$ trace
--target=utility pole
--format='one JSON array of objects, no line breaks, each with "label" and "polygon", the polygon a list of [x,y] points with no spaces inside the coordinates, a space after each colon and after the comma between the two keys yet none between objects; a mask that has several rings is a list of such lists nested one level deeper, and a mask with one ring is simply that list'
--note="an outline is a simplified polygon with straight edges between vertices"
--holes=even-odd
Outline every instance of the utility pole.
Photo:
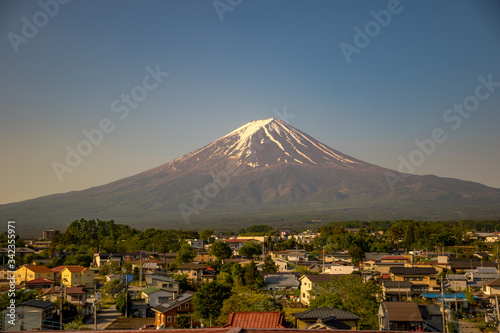
[{"label": "utility pole", "polygon": [[96,284],[94,284],[94,310],[93,308],[94,316],[94,330],[97,330],[97,299]]},{"label": "utility pole", "polygon": [[140,258],[139,262],[140,270],[140,290],[142,293],[142,252],[140,252]]},{"label": "utility pole", "polygon": [[445,313],[444,296],[444,290],[443,283],[444,279],[442,279],[441,282],[441,300],[442,314],[442,318],[443,332],[446,332],[446,322]]},{"label": "utility pole", "polygon": [[62,282],[61,280],[60,293],[60,330],[63,330],[63,325],[62,327],[63,319],[63,313],[62,315],[63,309],[63,293]]}]

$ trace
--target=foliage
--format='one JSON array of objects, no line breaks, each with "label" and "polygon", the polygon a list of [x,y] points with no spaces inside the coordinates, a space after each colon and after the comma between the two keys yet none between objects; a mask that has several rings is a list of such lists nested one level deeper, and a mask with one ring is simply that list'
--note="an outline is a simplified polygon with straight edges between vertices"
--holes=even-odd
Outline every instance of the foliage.
[{"label": "foliage", "polygon": [[[26,289],[22,289],[20,290],[16,290],[14,298],[17,304],[24,302],[26,302],[32,300],[40,299],[41,295],[41,291],[37,290]],[[11,297],[10,297],[8,292],[7,292],[0,294],[0,309],[5,309],[10,303]]]},{"label": "foliage", "polygon": [[264,283],[264,281],[256,266],[255,262],[252,260],[249,264],[245,266],[244,271],[244,281],[245,285],[250,287],[253,290],[259,290],[263,287]]},{"label": "foliage", "polygon": [[93,257],[90,255],[82,253],[77,253],[79,254],[75,254],[67,256],[64,261],[64,265],[77,265],[87,267],[91,266],[90,265],[93,261]]},{"label": "foliage", "polygon": [[380,287],[373,283],[373,281],[364,282],[360,276],[354,275],[344,275],[333,279],[329,282],[321,283],[311,291],[311,295],[315,297],[310,302],[310,307],[332,306],[332,307],[351,312],[359,316],[361,329],[369,329],[374,330],[378,329],[378,323],[377,314],[379,303],[377,296],[380,292]]},{"label": "foliage", "polygon": [[123,286],[120,280],[116,279],[111,279],[113,280],[108,281],[104,284],[103,289],[104,293],[108,295],[108,296],[112,296],[116,294],[122,290]]},{"label": "foliage", "polygon": [[77,316],[73,321],[67,324],[63,324],[64,330],[91,330],[91,328],[87,326],[84,325],[83,320],[83,316]]},{"label": "foliage", "polygon": [[[63,298],[62,305],[62,312],[63,318],[72,318],[78,315],[78,307],[68,302],[68,300]],[[54,308],[57,312],[61,307],[61,298],[60,297],[55,301],[55,305]]]},{"label": "foliage", "polygon": [[224,260],[230,258],[232,254],[232,251],[230,247],[227,243],[219,241],[213,243],[210,247],[210,254],[215,256],[216,258],[220,260]]},{"label": "foliage", "polygon": [[118,297],[116,300],[116,307],[117,311],[121,313],[123,315],[125,315],[125,311],[129,317],[132,312],[132,302],[131,297],[127,296],[127,292],[122,292]]},{"label": "foliage", "polygon": [[188,243],[184,243],[178,251],[176,256],[175,261],[177,265],[181,265],[185,263],[188,263],[192,261],[196,255],[195,251]]},{"label": "foliage", "polygon": [[214,231],[209,229],[205,229],[207,230],[202,230],[200,233],[200,238],[206,240],[204,241],[211,242],[209,241],[213,238],[212,236],[214,233]]},{"label": "foliage", "polygon": [[362,261],[365,257],[365,253],[361,247],[357,246],[352,246],[348,248],[348,253],[354,265],[358,265],[360,261]]},{"label": "foliage", "polygon": [[172,276],[174,280],[180,283],[179,288],[182,290],[192,290],[189,279],[187,274],[175,274]]},{"label": "foliage", "polygon": [[220,316],[220,312],[223,305],[224,300],[230,297],[232,293],[230,287],[214,282],[210,282],[202,285],[194,294],[193,303],[195,310],[194,316],[197,318],[202,319],[210,323],[210,322],[214,321]]},{"label": "foliage", "polygon": [[233,290],[233,295],[224,301],[219,318],[217,320],[217,324],[221,326],[226,324],[230,313],[237,311],[281,311],[282,307],[280,303],[278,303],[271,297],[264,293],[255,292],[247,287],[235,287]]},{"label": "foliage", "polygon": [[314,274],[310,269],[309,267],[301,265],[296,265],[294,269],[295,272],[299,272],[302,274],[300,275],[305,275]]},{"label": "foliage", "polygon": [[178,315],[176,318],[177,328],[181,329],[190,328],[191,325],[189,316],[183,315]]},{"label": "foliage", "polygon": [[274,262],[271,258],[270,256],[267,256],[264,261],[262,269],[263,272],[268,273],[274,273],[279,271],[279,268]]},{"label": "foliage", "polygon": [[248,258],[254,258],[254,256],[259,256],[262,252],[262,246],[257,242],[251,241],[247,241],[239,250],[239,255],[244,256]]}]

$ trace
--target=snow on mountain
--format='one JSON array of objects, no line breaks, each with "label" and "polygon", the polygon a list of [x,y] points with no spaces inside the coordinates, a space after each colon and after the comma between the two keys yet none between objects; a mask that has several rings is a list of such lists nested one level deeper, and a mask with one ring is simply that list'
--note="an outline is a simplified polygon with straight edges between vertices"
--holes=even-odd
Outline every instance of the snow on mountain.
[{"label": "snow on mountain", "polygon": [[230,164],[234,167],[253,168],[264,168],[279,164],[324,165],[323,164],[335,165],[342,168],[351,168],[356,165],[367,164],[339,152],[325,145],[306,134],[279,119],[271,118],[252,121],[240,127],[206,146],[168,163],[163,167],[172,168],[178,170],[201,163],[211,166],[225,164]]}]

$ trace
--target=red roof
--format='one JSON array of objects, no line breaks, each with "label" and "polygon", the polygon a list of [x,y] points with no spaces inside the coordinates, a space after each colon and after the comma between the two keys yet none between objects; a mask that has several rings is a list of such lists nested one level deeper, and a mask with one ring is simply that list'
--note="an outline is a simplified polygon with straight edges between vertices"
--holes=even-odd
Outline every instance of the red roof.
[{"label": "red roof", "polygon": [[87,268],[82,266],[67,266],[66,268],[72,273],[79,273],[84,271],[88,269]]},{"label": "red roof", "polygon": [[224,327],[254,328],[287,328],[284,326],[287,326],[282,313],[275,311],[271,312],[259,311],[238,311],[230,314],[229,316],[228,323]]},{"label": "red roof", "polygon": [[384,257],[383,257],[379,260],[408,260],[408,258],[404,256],[386,256]]},{"label": "red roof", "polygon": [[225,240],[224,242],[229,243],[244,243],[250,241],[250,239],[227,239],[229,240]]},{"label": "red roof", "polygon": [[43,265],[38,265],[36,266],[28,266],[27,269],[33,271],[35,273],[52,273],[52,271],[47,267]]},{"label": "red roof", "polygon": [[[68,288],[64,288],[63,291],[67,294],[73,295],[76,294],[86,294],[83,287],[72,287]],[[61,291],[59,286],[58,286],[48,289],[45,290],[44,294],[59,294]]]},{"label": "red roof", "polygon": [[40,278],[26,282],[26,284],[52,284],[56,283],[54,281],[42,278]]},{"label": "red roof", "polygon": [[59,273],[61,272],[66,268],[70,268],[72,267],[77,268],[79,267],[84,268],[83,266],[73,265],[60,265],[62,266],[58,266],[50,269],[55,273]]}]

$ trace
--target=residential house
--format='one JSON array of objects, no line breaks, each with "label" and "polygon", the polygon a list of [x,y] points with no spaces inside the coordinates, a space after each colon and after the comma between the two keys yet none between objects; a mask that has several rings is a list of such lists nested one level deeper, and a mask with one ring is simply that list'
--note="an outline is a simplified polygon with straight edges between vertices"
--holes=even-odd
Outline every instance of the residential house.
[{"label": "residential house", "polygon": [[[136,253],[94,253],[93,266],[99,268],[106,264],[114,262],[120,266],[121,266],[123,262],[138,259],[140,259],[141,255],[143,251],[139,251]],[[145,253],[141,258],[146,258],[149,256]]]},{"label": "residential house", "polygon": [[58,286],[44,290],[42,298],[47,301],[57,302],[61,298],[61,294],[65,295],[65,299],[70,303],[76,306],[81,306],[84,310],[85,314],[90,314],[91,303],[87,303],[87,291],[82,287],[76,287],[62,288],[62,289]]},{"label": "residential house", "polygon": [[25,283],[26,290],[27,289],[45,289],[54,287],[55,283],[53,280],[43,279],[45,278],[40,278],[38,279],[32,280]]},{"label": "residential house", "polygon": [[64,285],[68,287],[75,287],[79,286],[92,287],[94,283],[94,275],[93,271],[89,270],[85,267],[81,266],[66,266],[61,272],[61,278]]},{"label": "residential house", "polygon": [[394,262],[381,262],[377,261],[374,265],[375,271],[381,274],[390,274],[390,272],[391,268],[396,267],[405,267],[405,265],[404,263]]},{"label": "residential house", "polygon": [[412,283],[411,291],[425,292],[440,291],[440,286],[436,283],[437,272],[435,268],[431,267],[427,268],[419,267],[393,267],[390,269],[391,279],[394,281],[408,281]]},{"label": "residential house", "polygon": [[227,244],[228,244],[232,251],[233,255],[238,255],[239,249],[247,242],[252,240],[250,239],[228,239],[223,241]]},{"label": "residential house", "polygon": [[291,314],[295,319],[295,326],[299,329],[318,329],[312,327],[322,326],[338,327],[343,327],[340,329],[356,330],[358,321],[359,321],[360,317],[350,312],[337,309],[329,306],[314,308],[301,312]]},{"label": "residential house", "polygon": [[42,239],[47,240],[51,240],[52,237],[57,230],[44,230],[42,233]]},{"label": "residential house", "polygon": [[309,256],[305,250],[286,250],[287,254],[286,257],[288,261],[293,262],[309,261]]},{"label": "residential house", "polygon": [[446,276],[446,278],[449,284],[450,284],[450,288],[454,290],[455,291],[463,291],[467,290],[467,277],[463,274],[451,274]]},{"label": "residential house", "polygon": [[7,314],[11,314],[11,309],[4,309],[2,315],[2,331],[19,331],[24,330],[28,331],[35,330],[48,330],[59,329],[59,324],[53,321],[54,308],[55,303],[37,300],[31,300],[33,301],[24,302],[16,305],[14,309],[14,317],[13,321]]},{"label": "residential house", "polygon": [[19,268],[16,272],[16,283],[17,285],[27,282],[25,281],[30,281],[41,278],[49,280],[54,280],[54,273],[50,269],[42,265],[37,266],[24,266]]},{"label": "residential house", "polygon": [[263,290],[275,291],[282,290],[295,290],[300,288],[300,282],[295,274],[268,274],[264,276],[264,285]]},{"label": "residential house", "polygon": [[150,305],[148,306],[154,307],[163,303],[165,303],[174,298],[174,294],[173,292],[154,287],[150,287],[143,290],[142,291],[142,296],[146,301],[146,303]]},{"label": "residential house", "polygon": [[323,274],[319,274],[315,275],[304,275],[299,279],[301,282],[301,289],[300,298],[301,302],[308,305],[310,301],[311,297],[310,293],[312,289],[316,287],[318,283],[331,281],[332,278],[339,275]]},{"label": "residential house", "polygon": [[291,324],[286,322],[284,316],[281,312],[275,311],[238,311],[230,314],[228,320],[227,324],[222,327],[227,328],[227,327],[240,328],[253,328],[266,329],[287,328],[291,327]]},{"label": "residential house", "polygon": [[48,240],[46,241],[36,241],[33,243],[33,247],[38,251],[46,249],[48,249],[52,243],[52,241]]},{"label": "residential house", "polygon": [[171,277],[170,273],[162,272],[157,272],[154,274],[145,276],[145,280],[148,286],[154,287],[168,291],[179,295],[180,289],[180,283]]},{"label": "residential house", "polygon": [[216,260],[216,257],[208,252],[198,252],[194,259],[192,260],[195,262],[201,263],[205,263]]},{"label": "residential house", "polygon": [[409,261],[409,258],[405,256],[385,256],[381,258],[380,257],[380,261],[384,263],[395,263],[393,262],[405,263]]},{"label": "residential house", "polygon": [[[176,321],[178,317],[182,315],[190,317],[194,311],[194,307],[192,303],[194,292],[185,292],[178,297],[167,302],[161,304],[157,306],[152,309],[155,313],[155,324],[156,328],[176,328],[177,326]],[[199,322],[192,322],[192,327],[196,327],[199,326]]]},{"label": "residential house", "polygon": [[328,264],[324,265],[323,269],[323,273],[328,274],[338,275],[342,275],[351,274],[355,269],[354,265],[350,264],[342,263],[330,263],[332,264]]},{"label": "residential house", "polygon": [[[27,255],[28,254],[33,254],[36,252],[33,249],[25,247],[16,247],[16,255],[20,257],[23,257]],[[0,255],[8,255],[10,250],[11,252],[12,250],[8,248],[0,248]]]},{"label": "residential house", "polygon": [[5,265],[0,265],[0,280],[6,281],[12,274],[15,274],[15,269],[13,272],[10,267],[11,266]]},{"label": "residential house", "polygon": [[279,272],[287,272],[289,270],[288,261],[281,259],[276,258],[278,259],[273,259],[274,262],[278,267]]},{"label": "residential house", "polygon": [[202,239],[186,239],[186,241],[190,246],[196,250],[203,250],[204,248],[204,240]]},{"label": "residential house", "polygon": [[379,322],[379,331],[408,331],[421,332],[424,325],[424,321],[423,319],[417,303],[413,302],[381,302],[378,312]]},{"label": "residential house", "polygon": [[192,263],[188,263],[183,265],[182,265],[177,268],[177,273],[180,274],[187,274],[188,276],[188,280],[193,284],[191,285],[197,286],[201,285],[203,281],[203,277],[204,273],[207,268],[206,266],[200,264]]},{"label": "residential house", "polygon": [[468,281],[469,281],[469,285],[480,287],[480,283],[486,281],[499,278],[499,276],[498,271],[496,267],[477,267],[476,269],[472,269],[466,270],[465,275],[466,276]]},{"label": "residential house", "polygon": [[412,284],[410,281],[402,281],[382,280],[380,283],[382,287],[382,295],[384,300],[389,301],[398,302],[403,300],[403,298],[407,299],[407,300],[411,299],[413,295],[413,291],[411,290]]}]

